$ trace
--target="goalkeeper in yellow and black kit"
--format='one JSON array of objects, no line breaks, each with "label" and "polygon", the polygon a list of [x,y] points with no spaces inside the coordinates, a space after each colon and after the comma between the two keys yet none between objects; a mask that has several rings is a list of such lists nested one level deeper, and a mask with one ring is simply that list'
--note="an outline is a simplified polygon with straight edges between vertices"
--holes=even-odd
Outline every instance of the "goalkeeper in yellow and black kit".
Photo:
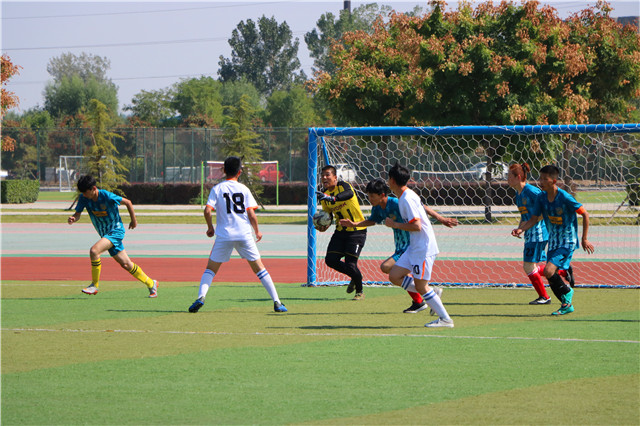
[{"label": "goalkeeper in yellow and black kit", "polygon": [[[365,221],[354,190],[350,183],[338,181],[335,167],[329,165],[322,168],[321,175],[321,180],[324,192],[317,192],[323,210],[335,216],[336,224],[336,229],[330,240],[325,258],[326,265],[341,273],[349,276],[351,280],[347,288],[347,293],[351,293],[355,290],[354,300],[360,300],[364,298],[362,282],[363,278],[357,264],[358,259],[366,240],[366,227],[344,227],[339,224],[339,219],[349,219],[354,222]],[[317,229],[321,232],[327,231],[329,226]]]}]

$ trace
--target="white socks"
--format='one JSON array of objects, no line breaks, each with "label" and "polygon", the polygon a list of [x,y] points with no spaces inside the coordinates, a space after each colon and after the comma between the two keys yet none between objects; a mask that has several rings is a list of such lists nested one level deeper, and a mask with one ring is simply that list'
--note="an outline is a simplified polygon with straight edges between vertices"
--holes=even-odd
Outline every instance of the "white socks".
[{"label": "white socks", "polygon": [[275,287],[270,275],[266,269],[263,269],[256,274],[274,302],[279,302],[279,298]]},{"label": "white socks", "polygon": [[439,296],[438,296],[433,289],[422,295],[425,301],[430,308],[442,319],[449,320],[450,318]]},{"label": "white socks", "polygon": [[199,289],[198,298],[205,298],[207,294],[214,277],[215,277],[215,273],[210,269],[206,269],[202,275]]}]

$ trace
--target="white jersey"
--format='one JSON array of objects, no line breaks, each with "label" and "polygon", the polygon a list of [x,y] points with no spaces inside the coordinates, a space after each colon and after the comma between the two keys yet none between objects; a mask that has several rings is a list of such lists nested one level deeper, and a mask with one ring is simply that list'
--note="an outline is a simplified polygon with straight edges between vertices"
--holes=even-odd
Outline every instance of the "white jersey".
[{"label": "white jersey", "polygon": [[256,209],[258,206],[250,191],[244,184],[240,183],[236,180],[226,180],[216,185],[212,188],[208,198],[207,205],[213,208],[216,212],[216,227],[215,232],[217,240],[238,241],[249,239],[253,239],[252,229],[247,212],[248,209]]},{"label": "white jersey", "polygon": [[410,189],[406,189],[399,199],[399,207],[400,213],[406,224],[414,221],[419,218],[421,222],[421,227],[420,231],[410,232],[410,242],[408,250],[415,255],[423,252],[425,256],[432,256],[437,255],[439,251],[432,226],[421,201],[418,195]]}]

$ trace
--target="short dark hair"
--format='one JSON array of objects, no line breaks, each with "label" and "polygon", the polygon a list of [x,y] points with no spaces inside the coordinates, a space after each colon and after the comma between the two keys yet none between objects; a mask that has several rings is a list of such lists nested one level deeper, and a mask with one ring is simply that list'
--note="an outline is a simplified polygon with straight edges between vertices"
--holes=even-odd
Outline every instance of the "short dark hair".
[{"label": "short dark hair", "polygon": [[335,167],[331,165],[327,165],[323,167],[322,166],[321,172],[325,172],[326,170],[330,170],[331,172],[334,176],[337,175],[337,172]]},{"label": "short dark hair", "polygon": [[389,191],[387,185],[385,181],[381,179],[375,179],[367,183],[366,189],[366,193],[381,195],[387,194]]},{"label": "short dark hair", "polygon": [[396,162],[393,167],[389,171],[389,177],[394,179],[395,183],[401,187],[406,185],[410,178],[410,171],[405,167]]},{"label": "short dark hair", "polygon": [[542,174],[542,173],[546,174],[550,176],[554,179],[558,178],[560,174],[560,172],[559,168],[553,165],[546,165],[540,169],[540,173]]},{"label": "short dark hair", "polygon": [[97,185],[97,181],[96,180],[93,176],[89,175],[84,175],[79,178],[79,179],[77,183],[77,187],[80,192],[82,193],[93,188],[93,187]]},{"label": "short dark hair", "polygon": [[223,168],[224,172],[227,177],[232,177],[236,176],[242,167],[242,163],[240,158],[235,156],[229,156],[224,162]]}]

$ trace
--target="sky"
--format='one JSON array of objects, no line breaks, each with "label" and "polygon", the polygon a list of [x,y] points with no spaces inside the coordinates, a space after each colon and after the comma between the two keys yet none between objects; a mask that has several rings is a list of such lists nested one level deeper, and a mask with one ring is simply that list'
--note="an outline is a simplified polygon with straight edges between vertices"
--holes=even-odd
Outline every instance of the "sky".
[{"label": "sky", "polygon": [[[108,58],[112,64],[106,75],[118,86],[118,97],[121,111],[140,92],[167,88],[182,79],[209,76],[217,78],[219,57],[231,58],[231,50],[228,41],[239,22],[251,19],[255,22],[262,16],[275,17],[278,23],[287,22],[295,38],[299,38],[299,57],[302,68],[308,76],[312,76],[313,59],[309,57],[303,35],[315,28],[317,20],[325,13],[330,12],[336,16],[343,7],[343,0],[322,1],[296,0],[280,1],[258,0],[238,0],[231,2],[206,0],[185,2],[171,1],[113,1],[108,2],[88,1],[1,1],[1,52],[8,55],[14,64],[21,66],[20,75],[14,76],[6,86],[7,90],[14,92],[20,100],[18,112],[44,106],[43,92],[47,83],[52,81],[46,69],[50,59],[67,52],[79,55],[83,52]],[[564,17],[595,4],[596,0],[561,1],[557,0],[540,0],[557,8],[560,17]],[[613,8],[612,16],[640,16],[640,2],[636,0],[614,0],[609,2]],[[400,12],[409,11],[418,5],[426,9],[426,1],[387,0],[376,3],[387,5]],[[351,1],[352,10],[361,5],[375,2],[371,1]],[[447,3],[455,8],[454,0]]]}]

